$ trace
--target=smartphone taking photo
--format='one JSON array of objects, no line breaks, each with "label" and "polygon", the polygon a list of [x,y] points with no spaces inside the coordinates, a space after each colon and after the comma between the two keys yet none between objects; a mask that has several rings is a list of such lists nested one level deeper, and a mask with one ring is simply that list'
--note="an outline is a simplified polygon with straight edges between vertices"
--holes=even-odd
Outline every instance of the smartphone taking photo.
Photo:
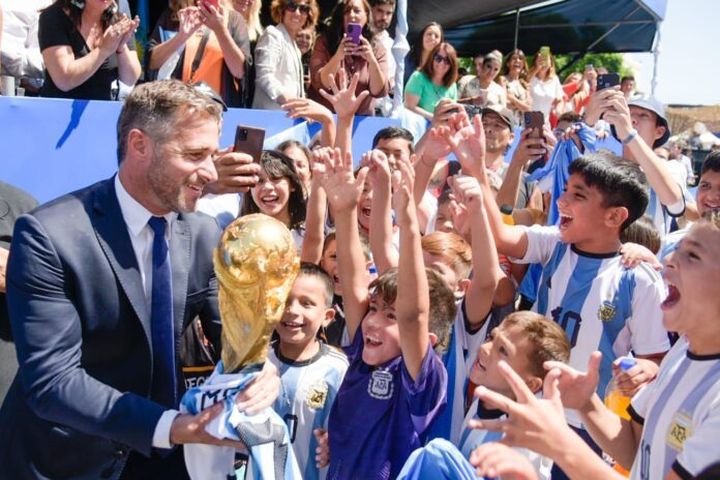
[{"label": "smartphone taking photo", "polygon": [[348,23],[347,28],[347,32],[346,32],[348,36],[355,45],[360,45],[360,38],[362,34],[362,26],[357,23]]},{"label": "smartphone taking photo", "polygon": [[250,155],[253,159],[254,162],[259,163],[262,153],[265,135],[265,130],[262,128],[240,125],[236,126],[236,132],[234,144],[234,151],[244,153]]},{"label": "smartphone taking photo", "polygon": [[524,113],[524,125],[526,129],[532,129],[532,131],[529,135],[530,138],[543,138],[544,114],[539,111],[530,111]]},{"label": "smartphone taking photo", "polygon": [[597,91],[598,91],[616,86],[620,84],[620,77],[618,73],[609,73],[603,74],[598,75],[597,80]]}]

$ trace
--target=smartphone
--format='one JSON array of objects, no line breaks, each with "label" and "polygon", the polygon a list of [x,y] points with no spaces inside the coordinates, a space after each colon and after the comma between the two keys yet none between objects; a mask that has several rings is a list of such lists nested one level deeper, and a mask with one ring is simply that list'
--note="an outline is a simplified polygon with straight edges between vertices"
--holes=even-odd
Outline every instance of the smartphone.
[{"label": "smartphone", "polygon": [[602,74],[598,75],[597,80],[597,91],[612,87],[620,84],[620,77],[618,73],[608,73],[606,74]]},{"label": "smartphone", "polygon": [[211,5],[217,9],[219,8],[219,0],[201,0],[204,4],[209,5]]},{"label": "smartphone", "polygon": [[472,104],[462,104],[462,105],[468,116],[471,120],[476,115],[481,115],[482,113],[482,107],[478,105]]},{"label": "smartphone", "polygon": [[543,112],[537,111],[524,112],[524,125],[526,129],[534,129],[529,135],[529,137],[534,138],[542,138],[543,136],[544,117]]},{"label": "smartphone", "polygon": [[347,26],[347,35],[355,45],[360,45],[360,39],[362,32],[362,26],[357,23],[349,23]]},{"label": "smartphone", "polygon": [[237,125],[234,146],[234,151],[251,155],[254,162],[259,163],[262,153],[265,135],[265,130],[261,128],[241,125]]},{"label": "smartphone", "polygon": [[551,51],[549,46],[542,46],[539,50],[539,55],[543,56],[549,59],[551,56]]}]

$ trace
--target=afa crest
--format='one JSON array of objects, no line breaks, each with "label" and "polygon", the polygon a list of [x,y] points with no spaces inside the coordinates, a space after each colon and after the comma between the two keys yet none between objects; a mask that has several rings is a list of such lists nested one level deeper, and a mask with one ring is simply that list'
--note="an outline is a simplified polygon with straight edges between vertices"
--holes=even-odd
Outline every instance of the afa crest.
[{"label": "afa crest", "polygon": [[682,451],[686,439],[692,436],[692,418],[685,412],[682,411],[675,414],[669,427],[666,436],[666,444],[678,452]]},{"label": "afa crest", "polygon": [[374,370],[372,373],[368,386],[368,392],[371,397],[380,400],[385,400],[391,398],[394,390],[393,377],[390,372],[383,370]]},{"label": "afa crest", "polygon": [[616,307],[612,302],[608,301],[604,301],[600,306],[598,310],[598,318],[603,322],[609,322],[613,320],[615,316],[616,312]]},{"label": "afa crest", "polygon": [[306,405],[311,409],[316,410],[321,408],[325,405],[328,395],[328,391],[329,389],[327,384],[323,379],[319,379],[311,384],[308,389],[305,399]]}]

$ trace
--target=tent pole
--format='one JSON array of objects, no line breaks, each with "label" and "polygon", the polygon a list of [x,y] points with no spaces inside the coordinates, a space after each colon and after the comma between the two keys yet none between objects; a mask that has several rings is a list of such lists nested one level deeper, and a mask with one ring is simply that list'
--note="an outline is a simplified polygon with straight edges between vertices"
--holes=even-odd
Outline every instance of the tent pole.
[{"label": "tent pole", "polygon": [[520,19],[520,8],[516,9],[515,27],[514,36],[514,49],[518,48],[519,25]]}]

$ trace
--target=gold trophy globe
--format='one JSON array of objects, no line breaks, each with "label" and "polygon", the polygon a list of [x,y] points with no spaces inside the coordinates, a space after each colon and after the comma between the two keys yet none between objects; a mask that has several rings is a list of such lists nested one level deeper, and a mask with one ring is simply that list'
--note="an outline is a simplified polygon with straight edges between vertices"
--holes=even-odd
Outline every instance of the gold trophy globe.
[{"label": "gold trophy globe", "polygon": [[226,227],[214,252],[214,266],[219,285],[218,299],[222,325],[222,358],[225,373],[236,372],[246,366],[261,363],[265,361],[272,331],[282,315],[288,295],[299,269],[300,262],[292,235],[283,223],[263,214],[251,214],[239,218]]}]

